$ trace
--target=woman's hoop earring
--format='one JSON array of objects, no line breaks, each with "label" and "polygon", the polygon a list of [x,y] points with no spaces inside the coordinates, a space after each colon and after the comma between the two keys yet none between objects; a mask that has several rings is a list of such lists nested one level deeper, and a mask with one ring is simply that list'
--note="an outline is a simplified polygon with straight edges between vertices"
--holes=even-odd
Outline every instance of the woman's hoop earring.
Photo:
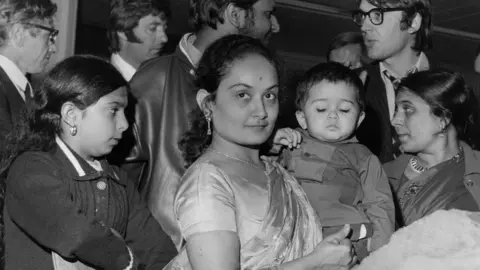
[{"label": "woman's hoop earring", "polygon": [[212,134],[211,125],[211,116],[205,116],[207,121],[207,135],[211,135]]}]

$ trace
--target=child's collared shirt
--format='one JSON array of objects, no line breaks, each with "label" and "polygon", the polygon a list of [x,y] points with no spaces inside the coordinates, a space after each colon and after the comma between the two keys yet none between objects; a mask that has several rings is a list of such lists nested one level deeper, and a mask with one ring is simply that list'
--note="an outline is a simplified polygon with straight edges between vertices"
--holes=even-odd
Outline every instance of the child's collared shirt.
[{"label": "child's collared shirt", "polygon": [[303,141],[300,147],[291,151],[283,151],[281,159],[282,163],[298,179],[305,191],[312,205],[317,212],[324,227],[332,227],[347,224],[360,224],[373,223],[373,232],[371,250],[374,250],[387,243],[394,230],[394,203],[387,177],[378,158],[364,146],[358,143],[355,137],[345,141],[336,143],[322,142],[312,137],[305,131],[301,130]]}]

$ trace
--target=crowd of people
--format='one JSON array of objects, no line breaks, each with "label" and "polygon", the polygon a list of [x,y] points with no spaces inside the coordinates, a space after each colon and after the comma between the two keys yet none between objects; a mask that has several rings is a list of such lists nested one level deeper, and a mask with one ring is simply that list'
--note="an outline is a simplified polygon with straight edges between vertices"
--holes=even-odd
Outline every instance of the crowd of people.
[{"label": "crowd of people", "polygon": [[[32,269],[164,269],[168,270],[193,269],[301,269],[346,270],[354,268],[372,253],[387,245],[395,232],[439,210],[457,209],[472,212],[480,211],[480,107],[470,84],[460,73],[443,68],[429,59],[427,52],[431,46],[432,8],[430,0],[359,0],[352,17],[360,31],[339,34],[330,44],[325,63],[319,63],[301,75],[293,89],[285,89],[281,82],[281,68],[275,53],[266,45],[272,35],[280,31],[280,23],[275,16],[275,0],[192,0],[190,13],[193,32],[184,34],[173,54],[158,56],[168,39],[166,30],[171,13],[165,0],[112,0],[108,30],[111,59],[88,55],[75,55],[62,60],[49,70],[39,86],[32,88],[27,75],[43,72],[56,49],[55,40],[58,34],[53,20],[58,8],[51,0],[0,0],[0,198],[1,268],[7,270]],[[297,125],[287,126],[279,115],[285,90],[295,91],[295,107],[284,110],[293,112]]]}]

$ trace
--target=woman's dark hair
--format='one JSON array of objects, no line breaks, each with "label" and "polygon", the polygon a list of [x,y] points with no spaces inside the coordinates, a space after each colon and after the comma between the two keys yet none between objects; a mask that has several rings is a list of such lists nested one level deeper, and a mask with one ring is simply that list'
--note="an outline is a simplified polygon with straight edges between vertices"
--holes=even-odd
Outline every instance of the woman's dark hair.
[{"label": "woman's dark hair", "polygon": [[48,151],[54,146],[56,135],[61,133],[61,107],[67,102],[71,102],[82,110],[96,103],[100,98],[121,87],[129,85],[123,77],[109,62],[98,57],[85,55],[78,55],[66,59],[56,65],[47,75],[40,87],[35,93],[34,99],[28,105],[28,109],[24,111],[21,121],[7,137],[2,152],[2,157],[0,161],[0,174],[8,169],[13,160],[22,153],[28,151]]},{"label": "woman's dark hair", "polygon": [[443,69],[432,69],[434,70],[423,71],[410,75],[401,81],[399,87],[399,91],[408,91],[422,98],[430,107],[433,115],[445,119],[454,126],[457,133],[458,139],[464,141],[474,149],[478,149],[480,137],[479,127],[480,120],[478,108],[479,104],[471,89],[466,84],[463,77],[459,73]]},{"label": "woman's dark hair", "polygon": [[[258,55],[263,57],[273,65],[277,70],[278,77],[278,66],[273,53],[268,49],[258,40],[250,37],[238,35],[228,35],[216,41],[209,46],[204,53],[199,63],[196,73],[196,85],[198,89],[203,89],[209,92],[211,96],[207,97],[206,103],[215,101],[216,96],[216,92],[222,79],[227,75],[236,61],[243,59],[250,55]],[[190,128],[183,136],[179,142],[179,148],[182,152],[187,167],[189,167],[196,159],[202,155],[204,151],[211,143],[211,136],[207,134],[207,121],[201,109],[198,107],[190,113]]]}]

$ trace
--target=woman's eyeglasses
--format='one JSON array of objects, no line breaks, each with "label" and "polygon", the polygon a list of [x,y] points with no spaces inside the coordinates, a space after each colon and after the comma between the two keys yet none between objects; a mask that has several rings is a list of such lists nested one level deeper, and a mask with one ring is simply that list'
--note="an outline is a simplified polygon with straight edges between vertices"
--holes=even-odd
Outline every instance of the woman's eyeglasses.
[{"label": "woman's eyeglasses", "polygon": [[373,25],[380,25],[383,23],[384,17],[384,13],[389,12],[398,11],[402,11],[406,9],[404,7],[401,7],[397,8],[376,8],[372,9],[367,12],[364,12],[361,10],[354,11],[352,14],[353,21],[359,26],[361,27],[364,23],[365,17],[369,16],[368,17],[370,21]]},{"label": "woman's eyeglasses", "polygon": [[32,23],[26,23],[25,25],[31,26],[36,28],[44,30],[49,32],[49,41],[51,44],[55,44],[57,36],[58,36],[59,32],[59,30],[53,28],[38,24]]}]

